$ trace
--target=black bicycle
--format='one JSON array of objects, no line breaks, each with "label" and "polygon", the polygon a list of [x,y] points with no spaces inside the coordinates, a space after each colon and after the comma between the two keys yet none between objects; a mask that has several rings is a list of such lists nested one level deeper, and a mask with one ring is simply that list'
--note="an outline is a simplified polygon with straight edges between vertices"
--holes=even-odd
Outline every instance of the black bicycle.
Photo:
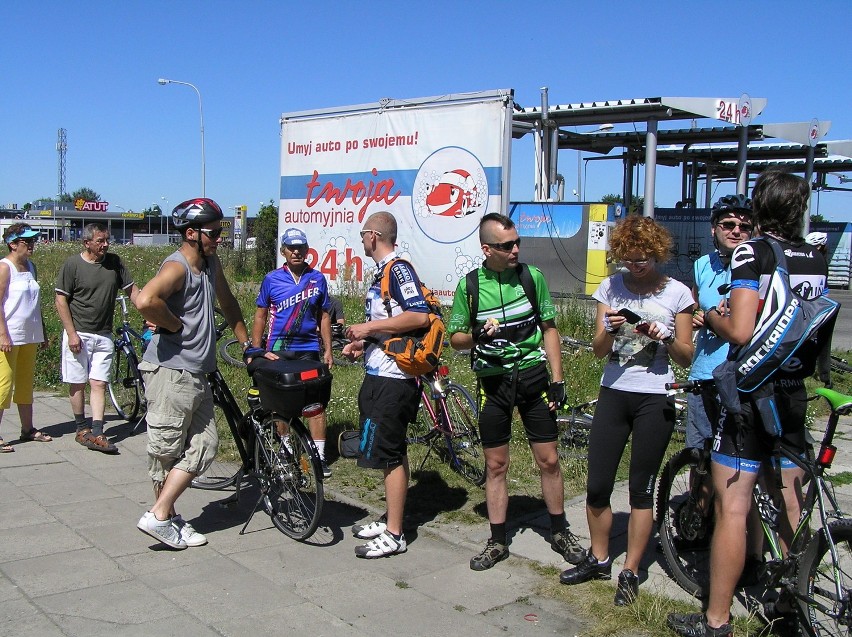
[{"label": "black bicycle", "polygon": [[[831,411],[824,435],[816,453],[803,458],[782,442],[780,446],[781,454],[804,471],[807,488],[799,522],[788,554],[784,558],[778,533],[779,517],[784,514],[759,480],[754,488],[754,501],[766,540],[768,559],[756,572],[758,583],[766,589],[778,589],[796,604],[800,624],[810,636],[852,635],[852,519],[847,519],[839,508],[832,486],[825,478],[825,471],[831,467],[836,451],[833,440],[840,415],[852,414],[852,396],[819,387],[815,393],[828,401]],[[661,546],[671,575],[682,588],[695,597],[705,598],[709,589],[709,542],[714,526],[713,495],[710,480],[710,454],[709,450],[687,448],[669,460],[661,476],[657,496],[657,520]],[[672,385],[676,389],[698,392],[712,380]],[[813,533],[810,527],[813,521],[821,526]]]},{"label": "black bicycle", "polygon": [[[259,486],[260,494],[253,510],[239,533],[244,533],[255,512],[262,507],[281,532],[297,540],[307,539],[316,531],[321,516],[324,498],[322,465],[315,444],[301,420],[321,414],[324,410],[323,404],[315,402],[303,405],[307,393],[299,388],[320,378],[330,386],[331,377],[326,367],[309,361],[277,361],[264,367],[252,365],[249,370],[258,386],[248,389],[249,413],[242,413],[224,378],[218,369],[207,375],[213,396],[220,442],[218,454],[210,468],[192,481],[192,487],[209,490],[234,490],[228,501],[238,501],[243,487],[252,480]],[[289,397],[264,383],[263,375],[277,371],[288,378],[294,393]]]},{"label": "black bicycle", "polygon": [[121,306],[122,321],[116,330],[115,348],[108,386],[108,391],[111,401],[119,416],[128,421],[137,419],[144,404],[144,386],[141,374],[138,368],[139,360],[136,351],[137,343],[142,353],[150,340],[144,336],[145,328],[141,333],[134,330],[130,324],[127,302],[127,296],[119,295],[116,300]]}]

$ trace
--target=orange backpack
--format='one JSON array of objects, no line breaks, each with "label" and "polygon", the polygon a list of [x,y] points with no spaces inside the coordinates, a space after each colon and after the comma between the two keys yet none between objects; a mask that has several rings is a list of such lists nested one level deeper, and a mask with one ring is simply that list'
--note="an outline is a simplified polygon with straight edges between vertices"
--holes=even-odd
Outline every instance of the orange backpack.
[{"label": "orange backpack", "polygon": [[[442,319],[441,306],[431,289],[421,283],[421,292],[426,302],[429,312],[429,326],[423,332],[419,330],[414,333],[392,336],[381,343],[382,350],[394,359],[399,368],[405,373],[416,376],[431,372],[437,368],[443,348],[446,328]],[[381,295],[389,317],[391,317],[391,298],[389,290],[389,269],[397,261],[403,261],[409,265],[408,261],[397,258],[386,264],[381,280]]]}]

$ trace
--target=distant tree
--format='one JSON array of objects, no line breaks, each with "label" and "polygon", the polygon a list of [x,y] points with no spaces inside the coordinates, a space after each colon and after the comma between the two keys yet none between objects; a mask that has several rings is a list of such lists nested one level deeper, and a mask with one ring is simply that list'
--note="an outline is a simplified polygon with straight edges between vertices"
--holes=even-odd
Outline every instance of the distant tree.
[{"label": "distant tree", "polygon": [[70,196],[69,201],[75,201],[78,199],[82,199],[86,201],[101,201],[101,196],[93,190],[87,187],[83,187],[74,191]]},{"label": "distant tree", "polygon": [[810,223],[823,223],[828,221],[823,215],[819,214],[813,214],[811,215],[810,216]]},{"label": "distant tree", "polygon": [[261,207],[253,225],[256,239],[256,260],[258,272],[266,273],[276,268],[277,262],[276,256],[278,241],[277,235],[278,229],[278,207],[271,202]]},{"label": "distant tree", "polygon": [[[636,196],[631,199],[630,213],[635,213],[641,211],[644,207],[644,196]],[[624,202],[623,196],[619,194],[608,194],[601,197],[601,203],[609,204],[622,203]]]}]

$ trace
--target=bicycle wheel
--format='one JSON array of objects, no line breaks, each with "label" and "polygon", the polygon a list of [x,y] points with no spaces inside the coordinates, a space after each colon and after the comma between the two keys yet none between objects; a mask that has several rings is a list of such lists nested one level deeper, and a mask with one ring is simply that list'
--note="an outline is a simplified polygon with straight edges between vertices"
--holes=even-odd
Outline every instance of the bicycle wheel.
[{"label": "bicycle wheel", "polygon": [[227,363],[232,366],[243,368],[246,366],[242,356],[243,352],[242,347],[237,338],[220,340],[218,346],[218,351],[221,358]]},{"label": "bicycle wheel", "polygon": [[119,416],[128,421],[132,421],[138,416],[142,402],[142,394],[144,387],[141,375],[139,371],[135,353],[121,347],[115,351],[110,373],[111,380],[108,384],[110,399]]},{"label": "bicycle wheel", "polygon": [[837,356],[831,355],[830,360],[830,366],[831,370],[840,373],[847,373],[852,372],[852,366],[849,365],[847,361]]},{"label": "bicycle wheel", "polygon": [[710,554],[709,545],[713,524],[713,501],[704,487],[710,487],[709,465],[701,469],[703,450],[686,448],[669,460],[660,476],[657,498],[657,521],[661,547],[671,576],[688,593],[696,597],[704,597],[709,590],[709,566]]},{"label": "bicycle wheel", "polygon": [[[798,577],[800,617],[810,629],[812,634],[818,637],[852,635],[852,519],[842,519],[831,523],[825,528],[819,530],[811,539],[800,559]],[[829,542],[829,537],[835,546],[837,561],[833,560]]]},{"label": "bicycle wheel", "polygon": [[413,478],[417,479],[432,449],[436,435],[433,431],[433,421],[422,401],[415,420],[408,425],[406,434],[407,454],[410,472]]},{"label": "bicycle wheel", "polygon": [[561,459],[586,458],[589,440],[589,436],[593,418],[591,415],[577,411],[572,411],[571,413],[557,417],[557,427],[561,433],[559,439],[559,455]]},{"label": "bicycle wheel", "polygon": [[295,418],[287,424],[277,418],[269,417],[262,423],[261,432],[255,443],[255,463],[264,494],[264,508],[271,518],[274,525],[283,533],[297,540],[303,540],[311,536],[317,529],[323,505],[322,467],[313,441],[304,426]]},{"label": "bicycle wheel", "polygon": [[474,485],[480,486],[484,484],[486,476],[484,454],[478,432],[478,411],[476,403],[465,388],[450,381],[446,388],[445,404],[452,435],[445,435],[448,445],[451,449],[451,459],[454,463],[454,469]]},{"label": "bicycle wheel", "polygon": [[205,490],[223,490],[234,486],[238,480],[244,478],[244,473],[240,454],[234,439],[233,431],[239,431],[239,426],[230,410],[224,409],[218,402],[214,402],[214,415],[219,441],[219,445],[216,457],[210,467],[202,474],[193,479],[191,485],[194,488]]}]

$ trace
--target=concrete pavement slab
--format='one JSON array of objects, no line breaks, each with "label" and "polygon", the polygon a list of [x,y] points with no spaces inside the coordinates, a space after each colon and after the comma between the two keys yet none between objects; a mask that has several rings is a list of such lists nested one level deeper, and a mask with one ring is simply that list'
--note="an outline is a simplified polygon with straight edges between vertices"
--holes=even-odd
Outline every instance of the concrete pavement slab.
[{"label": "concrete pavement slab", "polygon": [[120,582],[132,579],[133,575],[121,569],[109,556],[96,549],[87,548],[81,550],[49,555],[45,555],[3,564],[2,571],[12,581],[30,598],[34,598],[55,593],[85,589],[103,584]]},{"label": "concrete pavement slab", "polygon": [[[4,550],[0,554],[0,564],[18,561],[36,557],[47,556],[83,549],[90,548],[90,544],[82,537],[58,522],[54,522],[33,526],[9,528],[0,532],[1,544]],[[6,567],[0,567],[4,573]]]},{"label": "concrete pavement slab", "polygon": [[29,601],[22,598],[0,603],[0,637],[20,637],[24,636],[53,637],[62,637],[64,634],[60,627],[50,618],[39,611],[38,607],[34,605]]},{"label": "concrete pavement slab", "polygon": [[374,631],[362,631],[343,621],[311,602],[302,602],[301,604],[274,609],[248,617],[237,618],[223,622],[217,626],[222,635],[233,637],[243,637],[250,634],[275,635],[298,635],[309,633],[313,637],[366,637],[375,635]]},{"label": "concrete pavement slab", "polygon": [[1,573],[0,574],[0,602],[8,601],[23,598],[23,594],[19,587],[9,580],[10,579]]},{"label": "concrete pavement slab", "polygon": [[103,621],[79,617],[59,616],[54,617],[63,630],[62,634],[71,637],[150,637],[154,634],[158,637],[220,637],[221,633],[211,629],[200,621],[187,615],[176,615],[163,619],[155,618],[145,623],[133,624],[120,624],[117,619]]}]

